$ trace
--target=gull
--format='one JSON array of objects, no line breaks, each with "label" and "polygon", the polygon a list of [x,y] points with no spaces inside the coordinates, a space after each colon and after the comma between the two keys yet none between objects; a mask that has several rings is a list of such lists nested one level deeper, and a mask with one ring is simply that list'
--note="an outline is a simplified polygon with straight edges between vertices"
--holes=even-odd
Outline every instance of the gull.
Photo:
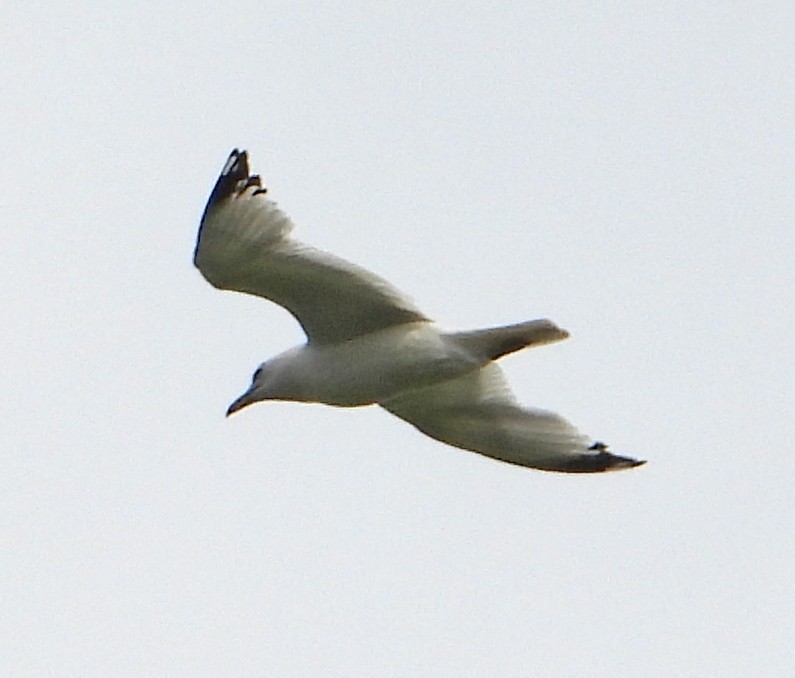
[{"label": "gull", "polygon": [[569,334],[548,319],[538,319],[507,326],[458,332],[445,332],[391,284],[367,270],[291,238],[293,223],[269,196],[259,176],[250,174],[247,151],[232,150],[210,195],[201,220],[194,256],[195,266],[214,287],[260,296],[286,308],[297,320],[307,335],[307,342],[267,360],[255,370],[250,388],[229,406],[227,416],[259,401],[272,400],[321,403],[341,407],[378,405],[438,441],[516,465],[554,472],[585,473],[634,468],[646,462],[610,453],[604,443],[591,440],[563,418],[551,412],[524,407],[515,399],[496,360],[520,349],[564,340]]}]

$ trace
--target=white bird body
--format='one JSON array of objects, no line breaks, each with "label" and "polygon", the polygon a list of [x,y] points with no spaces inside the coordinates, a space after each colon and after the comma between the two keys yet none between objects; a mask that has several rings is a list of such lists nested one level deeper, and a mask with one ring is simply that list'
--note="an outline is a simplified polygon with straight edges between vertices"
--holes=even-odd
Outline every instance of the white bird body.
[{"label": "white bird body", "polygon": [[289,349],[260,365],[263,387],[257,395],[267,394],[272,399],[314,402],[343,407],[363,406],[382,402],[418,388],[444,382],[467,374],[489,362],[495,351],[505,351],[506,340],[512,348],[519,333],[522,348],[533,337],[535,344],[565,338],[566,333],[544,319],[518,325],[484,330],[474,333],[447,333],[430,321],[415,321],[386,328],[337,343],[315,345],[311,343]]},{"label": "white bird body", "polygon": [[259,295],[283,306],[293,314],[307,333],[307,344],[290,349],[263,363],[254,374],[251,387],[227,409],[229,414],[257,401],[279,399],[349,407],[377,404],[437,440],[508,462],[549,471],[591,472],[631,468],[645,462],[610,454],[603,443],[592,443],[559,415],[523,407],[516,402],[495,359],[524,347],[564,340],[569,334],[547,319],[535,320],[509,326],[464,332],[445,332],[388,282],[360,267],[291,239],[292,221],[266,195],[258,176],[249,175],[247,153],[232,151],[205,207],[194,257],[197,267],[213,286]]},{"label": "white bird body", "polygon": [[432,322],[418,321],[381,330],[340,343],[315,346],[310,343],[289,349],[263,364],[261,369],[268,370],[266,383],[269,397],[285,400],[312,402],[348,407],[374,404],[421,385],[426,385],[460,376],[479,367],[477,359],[448,341]]}]

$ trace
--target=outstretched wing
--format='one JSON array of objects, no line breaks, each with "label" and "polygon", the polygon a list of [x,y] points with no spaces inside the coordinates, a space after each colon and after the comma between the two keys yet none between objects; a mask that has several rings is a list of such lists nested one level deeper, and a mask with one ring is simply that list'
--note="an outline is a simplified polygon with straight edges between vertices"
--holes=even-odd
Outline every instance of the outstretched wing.
[{"label": "outstretched wing", "polygon": [[249,174],[247,153],[234,149],[230,155],[210,196],[201,221],[194,258],[194,262],[206,279],[217,288],[243,292],[266,298],[284,307],[294,315],[313,344],[334,343],[403,323],[428,320],[415,305],[388,282],[356,265],[291,239],[292,221],[266,195],[259,176]]},{"label": "outstretched wing", "polygon": [[605,444],[592,442],[565,419],[550,412],[525,408],[517,403],[498,365],[492,362],[481,368],[449,381],[406,392],[380,404],[391,413],[407,421],[424,433],[445,443],[514,464],[550,471],[569,472],[596,472],[632,468],[646,462],[610,454]]}]

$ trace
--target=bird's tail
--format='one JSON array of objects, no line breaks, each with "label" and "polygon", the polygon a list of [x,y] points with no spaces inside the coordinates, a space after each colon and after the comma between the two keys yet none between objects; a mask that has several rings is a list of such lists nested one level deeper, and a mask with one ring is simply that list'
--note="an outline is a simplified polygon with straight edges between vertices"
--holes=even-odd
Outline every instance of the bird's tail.
[{"label": "bird's tail", "polygon": [[560,328],[554,323],[547,319],[539,319],[507,326],[469,331],[452,333],[447,336],[457,343],[469,353],[478,356],[483,362],[494,360],[526,347],[551,343],[566,339],[570,335],[567,331]]}]

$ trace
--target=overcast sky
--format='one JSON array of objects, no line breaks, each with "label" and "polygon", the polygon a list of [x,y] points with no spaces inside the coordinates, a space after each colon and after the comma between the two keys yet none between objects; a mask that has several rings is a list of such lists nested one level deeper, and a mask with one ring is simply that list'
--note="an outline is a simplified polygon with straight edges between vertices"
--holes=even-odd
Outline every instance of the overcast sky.
[{"label": "overcast sky", "polygon": [[[795,219],[795,10],[790,2],[232,3],[11,3],[2,6],[0,217],[3,397],[0,405],[0,674],[11,676],[791,676],[795,671],[794,227]],[[395,283],[447,327],[465,329],[548,316],[573,334],[567,342],[518,353],[501,361],[520,400],[558,412],[617,452],[650,460],[645,467],[624,473],[568,477],[516,467],[441,445],[378,408],[348,409],[265,402],[225,420],[225,410],[264,359],[304,339],[289,313],[260,299],[214,290],[191,265],[196,230],[207,197],[231,147],[246,148],[274,197],[294,218],[300,238],[366,266]]]}]

